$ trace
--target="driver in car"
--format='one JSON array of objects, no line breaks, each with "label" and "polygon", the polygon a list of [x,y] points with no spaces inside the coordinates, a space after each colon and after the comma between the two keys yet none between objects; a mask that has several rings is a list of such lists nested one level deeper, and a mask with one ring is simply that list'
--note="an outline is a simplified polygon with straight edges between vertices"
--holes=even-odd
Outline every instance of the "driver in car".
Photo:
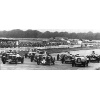
[{"label": "driver in car", "polygon": [[92,51],[92,54],[90,55],[95,56],[95,51]]},{"label": "driver in car", "polygon": [[17,52],[16,57],[20,57],[19,52],[18,54]]}]

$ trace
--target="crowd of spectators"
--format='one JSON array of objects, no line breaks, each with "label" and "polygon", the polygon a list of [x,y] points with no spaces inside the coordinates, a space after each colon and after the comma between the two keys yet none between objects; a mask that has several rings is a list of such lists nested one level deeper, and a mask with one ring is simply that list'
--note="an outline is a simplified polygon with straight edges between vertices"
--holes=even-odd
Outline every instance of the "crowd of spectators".
[{"label": "crowd of spectators", "polygon": [[28,41],[26,41],[22,42],[24,41],[19,41],[17,46],[16,44],[16,41],[4,41],[0,42],[0,47],[3,48],[7,48],[11,47],[10,48],[19,46],[17,47],[39,47],[52,46],[66,45],[68,45],[68,43],[64,41],[60,42],[62,41],[56,42],[49,42],[51,41],[44,42],[42,41],[38,42],[30,41],[32,42]]},{"label": "crowd of spectators", "polygon": [[0,43],[0,47],[3,48],[8,48],[11,47],[9,48],[16,47],[16,42],[14,41],[3,41],[1,42]]},{"label": "crowd of spectators", "polygon": [[65,45],[68,43],[60,42],[46,42],[48,43],[39,42],[33,43],[35,42],[19,42],[19,47],[39,47],[52,46]]},{"label": "crowd of spectators", "polygon": [[[50,42],[46,43],[38,42],[19,42],[18,47],[39,47],[52,46],[64,45],[66,43],[60,42]],[[8,42],[2,41],[4,42],[0,42],[0,47],[2,48],[6,48],[4,47],[8,48],[11,47],[9,48],[16,47],[17,47],[16,42],[12,41],[6,41]]]}]

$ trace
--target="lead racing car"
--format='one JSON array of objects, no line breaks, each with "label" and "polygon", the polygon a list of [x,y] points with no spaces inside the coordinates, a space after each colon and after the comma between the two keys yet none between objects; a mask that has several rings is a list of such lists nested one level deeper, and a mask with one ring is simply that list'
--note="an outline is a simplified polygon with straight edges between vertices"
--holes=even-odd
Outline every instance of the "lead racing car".
[{"label": "lead racing car", "polygon": [[22,56],[17,53],[17,54],[12,53],[8,54],[4,53],[4,55],[3,53],[1,59],[4,65],[6,62],[12,63],[16,63],[17,64],[19,62],[23,63],[24,61],[24,57]]},{"label": "lead racing car", "polygon": [[72,60],[72,67],[77,66],[77,65],[84,66],[84,67],[88,66],[89,60],[86,56],[75,55],[75,56]]}]

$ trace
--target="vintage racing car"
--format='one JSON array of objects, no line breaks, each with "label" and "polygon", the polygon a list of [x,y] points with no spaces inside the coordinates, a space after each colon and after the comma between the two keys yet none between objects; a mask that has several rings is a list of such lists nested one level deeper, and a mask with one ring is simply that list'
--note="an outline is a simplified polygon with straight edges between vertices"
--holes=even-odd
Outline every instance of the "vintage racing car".
[{"label": "vintage racing car", "polygon": [[34,61],[37,62],[37,60],[40,56],[41,59],[42,56],[46,56],[47,55],[46,51],[37,51],[37,52],[34,57]]},{"label": "vintage racing car", "polygon": [[71,53],[68,52],[63,52],[59,54],[59,60],[62,60],[63,57]]},{"label": "vintage racing car", "polygon": [[54,66],[55,62],[55,58],[50,55],[48,56],[41,56],[37,58],[37,64],[40,65],[40,64],[45,65],[49,65],[53,64]]},{"label": "vintage racing car", "polygon": [[65,55],[64,60],[65,63],[72,63],[72,59],[74,58],[74,55],[70,54],[71,55]]},{"label": "vintage racing car", "polygon": [[100,60],[100,55],[96,54],[94,55],[87,55],[87,58],[89,58],[89,61],[92,62],[98,62],[99,64]]},{"label": "vintage racing car", "polygon": [[72,67],[77,66],[77,65],[84,66],[84,67],[88,66],[89,60],[86,56],[75,55],[75,56],[72,60]]},{"label": "vintage racing car", "polygon": [[2,55],[1,59],[4,65],[6,62],[12,63],[16,63],[17,64],[19,62],[23,63],[24,61],[24,57],[19,55],[20,54],[9,53],[11,54],[6,53],[8,54],[5,53],[3,54]]},{"label": "vintage racing car", "polygon": [[34,54],[35,56],[36,52],[29,52],[25,54],[25,58],[29,57],[30,59]]},{"label": "vintage racing car", "polygon": [[72,63],[72,58],[73,60],[74,55],[73,55],[68,52],[62,54],[60,55],[60,59],[63,65],[63,63]]}]

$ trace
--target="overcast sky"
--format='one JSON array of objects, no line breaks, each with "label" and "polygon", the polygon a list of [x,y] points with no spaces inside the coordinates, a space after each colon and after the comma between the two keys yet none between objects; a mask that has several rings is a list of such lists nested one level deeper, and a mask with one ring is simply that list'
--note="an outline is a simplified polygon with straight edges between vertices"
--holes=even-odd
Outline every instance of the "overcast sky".
[{"label": "overcast sky", "polygon": [[30,29],[38,29],[42,31],[52,29],[53,31],[59,29],[58,31],[64,30],[65,31],[85,32],[90,31],[96,32],[100,32],[100,0],[0,0],[0,30],[4,30],[21,29],[25,30]]}]

